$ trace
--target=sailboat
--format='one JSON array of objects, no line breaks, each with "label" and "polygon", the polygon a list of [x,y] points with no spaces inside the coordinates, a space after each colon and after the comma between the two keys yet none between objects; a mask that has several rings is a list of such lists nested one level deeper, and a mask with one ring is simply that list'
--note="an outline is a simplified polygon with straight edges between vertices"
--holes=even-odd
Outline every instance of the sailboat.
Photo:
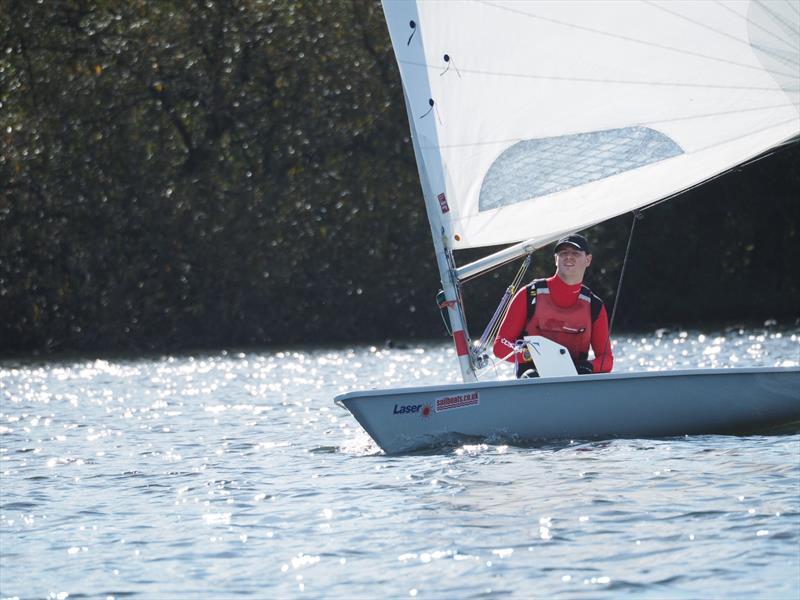
[{"label": "sailboat", "polygon": [[[709,369],[579,375],[556,369],[534,379],[479,381],[486,357],[466,328],[461,282],[529,254],[561,238],[622,214],[646,209],[800,139],[800,7],[796,1],[596,1],[450,0],[446,2],[383,0],[383,9],[401,77],[410,131],[443,289],[442,307],[446,308],[463,383],[349,392],[336,397],[386,453],[406,452],[467,439],[484,438],[520,441],[654,437],[747,432],[800,422],[800,367]],[[502,245],[506,248],[458,267],[454,251]]]}]

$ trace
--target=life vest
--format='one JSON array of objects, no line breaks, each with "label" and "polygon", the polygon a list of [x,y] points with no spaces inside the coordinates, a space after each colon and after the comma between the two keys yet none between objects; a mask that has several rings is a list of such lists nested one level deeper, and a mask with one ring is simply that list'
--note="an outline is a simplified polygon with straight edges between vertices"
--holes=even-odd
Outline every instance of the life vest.
[{"label": "life vest", "polygon": [[599,315],[603,306],[602,300],[591,292],[588,287],[582,286],[577,300],[572,306],[564,308],[557,305],[552,299],[545,278],[533,281],[527,288],[527,323],[524,329],[525,335],[540,335],[564,346],[569,352],[574,361],[587,360],[592,334],[592,325]]}]

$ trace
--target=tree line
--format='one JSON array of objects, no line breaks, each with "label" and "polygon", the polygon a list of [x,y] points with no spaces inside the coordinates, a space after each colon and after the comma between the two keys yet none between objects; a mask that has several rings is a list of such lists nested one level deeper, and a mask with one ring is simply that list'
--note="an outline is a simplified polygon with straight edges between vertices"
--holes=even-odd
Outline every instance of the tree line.
[{"label": "tree line", "polygon": [[[143,350],[434,337],[445,334],[434,300],[439,285],[396,66],[379,4],[371,0],[241,0],[219,1],[75,0],[53,3],[1,0],[0,131],[0,353]],[[632,328],[721,320],[774,318],[792,322],[798,318],[800,286],[791,266],[800,259],[799,157],[796,145],[648,211],[636,227],[617,318],[619,327]],[[631,220],[628,214],[588,231],[596,251],[589,282],[608,302],[614,299]],[[512,265],[465,285],[471,327],[478,333],[511,278]],[[537,257],[530,275],[550,274],[553,262],[546,251]]]}]

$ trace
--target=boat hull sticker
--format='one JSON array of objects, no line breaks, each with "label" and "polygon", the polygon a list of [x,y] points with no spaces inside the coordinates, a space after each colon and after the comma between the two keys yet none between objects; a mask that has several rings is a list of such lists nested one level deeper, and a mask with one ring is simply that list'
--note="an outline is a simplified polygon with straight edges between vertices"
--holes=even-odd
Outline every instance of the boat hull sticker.
[{"label": "boat hull sticker", "polygon": [[402,404],[394,404],[393,411],[393,415],[421,415],[422,417],[426,417],[430,416],[431,410],[431,406],[428,404],[410,404],[406,405]]},{"label": "boat hull sticker", "polygon": [[436,398],[435,403],[435,410],[437,413],[445,411],[470,407],[479,405],[480,401],[479,394],[478,392],[467,392],[462,394],[458,394]]}]

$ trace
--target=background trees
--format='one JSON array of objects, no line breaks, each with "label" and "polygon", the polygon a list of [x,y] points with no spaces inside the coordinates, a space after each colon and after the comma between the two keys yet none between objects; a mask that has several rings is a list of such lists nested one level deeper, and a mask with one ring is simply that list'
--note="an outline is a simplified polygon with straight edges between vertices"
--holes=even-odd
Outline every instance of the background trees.
[{"label": "background trees", "polygon": [[[443,330],[433,300],[438,284],[396,68],[379,5],[369,0],[293,1],[234,0],[223,2],[72,0],[55,4],[2,0],[0,10],[0,136],[0,351],[150,349],[440,335]],[[798,150],[796,146],[651,210],[637,227],[617,323],[629,327],[713,318],[797,318],[800,290],[791,266],[800,259]],[[631,216],[605,223],[589,232],[596,248],[595,289],[612,300]],[[466,285],[474,330],[492,311],[510,276],[506,269]],[[546,255],[535,264],[537,274],[551,271]]]}]

